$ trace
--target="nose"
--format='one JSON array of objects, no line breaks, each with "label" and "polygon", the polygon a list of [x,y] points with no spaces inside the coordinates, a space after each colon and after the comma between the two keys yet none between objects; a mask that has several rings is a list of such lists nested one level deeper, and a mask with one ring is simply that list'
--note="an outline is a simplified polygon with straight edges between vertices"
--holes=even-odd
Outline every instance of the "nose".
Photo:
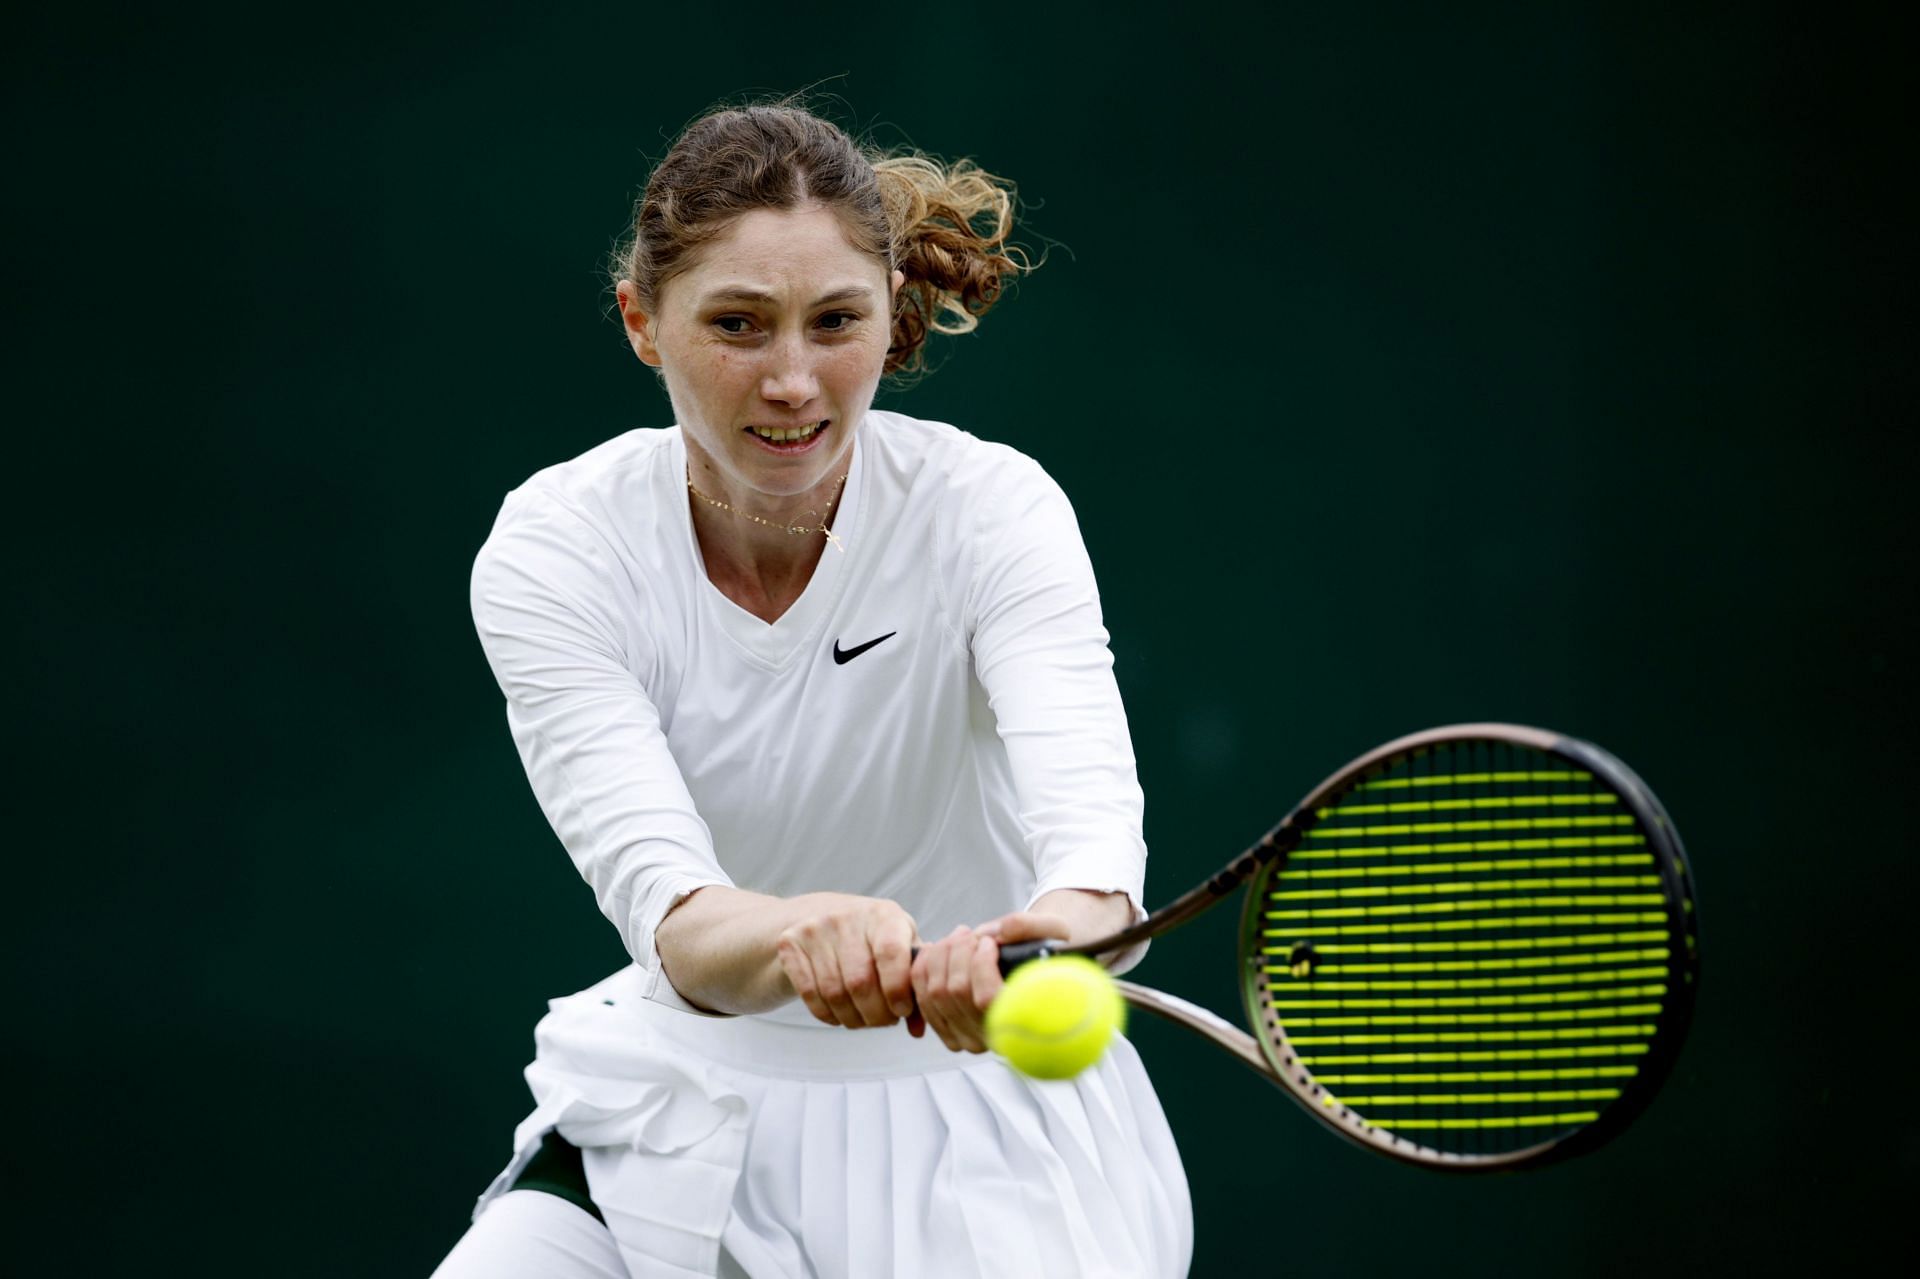
[{"label": "nose", "polygon": [[769,401],[799,408],[817,396],[819,385],[804,339],[797,336],[785,336],[775,343],[769,354],[770,361],[761,385],[761,395]]}]

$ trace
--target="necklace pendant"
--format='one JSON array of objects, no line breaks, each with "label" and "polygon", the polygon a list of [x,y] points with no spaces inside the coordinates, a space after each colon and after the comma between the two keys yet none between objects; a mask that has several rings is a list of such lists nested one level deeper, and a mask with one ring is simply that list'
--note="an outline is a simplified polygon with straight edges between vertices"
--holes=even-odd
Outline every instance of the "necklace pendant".
[{"label": "necklace pendant", "polygon": [[839,552],[843,554],[845,549],[842,540],[829,528],[823,525],[821,529],[829,543]]}]

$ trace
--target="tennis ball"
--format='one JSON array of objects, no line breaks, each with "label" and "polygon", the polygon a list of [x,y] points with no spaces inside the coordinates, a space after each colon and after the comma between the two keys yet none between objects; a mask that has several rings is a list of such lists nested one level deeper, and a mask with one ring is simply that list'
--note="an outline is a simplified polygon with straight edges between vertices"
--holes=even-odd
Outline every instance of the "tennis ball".
[{"label": "tennis ball", "polygon": [[1035,960],[1017,968],[986,1010],[985,1031],[988,1045],[1022,1073],[1042,1079],[1071,1078],[1099,1059],[1115,1032],[1124,1028],[1126,1006],[1111,976],[1099,964],[1081,955],[1068,955]]}]

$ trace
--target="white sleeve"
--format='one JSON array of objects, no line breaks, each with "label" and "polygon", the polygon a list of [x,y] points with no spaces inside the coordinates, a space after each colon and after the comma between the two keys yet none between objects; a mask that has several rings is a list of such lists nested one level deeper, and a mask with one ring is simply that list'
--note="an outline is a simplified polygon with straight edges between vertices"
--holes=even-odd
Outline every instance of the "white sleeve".
[{"label": "white sleeve", "polygon": [[546,816],[635,962],[646,972],[648,997],[696,1013],[664,977],[654,943],[655,928],[670,909],[699,887],[732,884],[715,857],[710,836],[671,754],[657,712],[635,671],[635,639],[622,619],[610,550],[584,518],[547,496],[520,491],[510,497],[473,566],[470,603],[478,636],[506,702],[508,721],[531,785]]},{"label": "white sleeve", "polygon": [[[1126,719],[1115,678],[1093,570],[1067,497],[1034,461],[1014,453],[1017,464],[1001,469],[999,489],[973,534],[978,545],[962,610],[975,666],[1008,753],[1020,816],[1027,833],[1037,880],[1034,897],[1062,888],[1124,893],[1141,920],[1146,852],[1143,836],[1143,801]],[[1132,967],[1146,953],[1144,943],[1108,961],[1117,972]]]}]

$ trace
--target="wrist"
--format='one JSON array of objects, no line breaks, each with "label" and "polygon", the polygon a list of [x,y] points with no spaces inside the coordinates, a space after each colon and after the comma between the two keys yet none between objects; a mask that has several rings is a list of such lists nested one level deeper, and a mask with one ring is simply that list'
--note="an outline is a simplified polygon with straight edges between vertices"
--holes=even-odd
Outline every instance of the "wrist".
[{"label": "wrist", "polygon": [[1035,913],[1059,915],[1069,926],[1068,945],[1078,945],[1104,938],[1129,926],[1134,920],[1134,906],[1126,892],[1067,888],[1053,890],[1041,896],[1031,908]]}]

